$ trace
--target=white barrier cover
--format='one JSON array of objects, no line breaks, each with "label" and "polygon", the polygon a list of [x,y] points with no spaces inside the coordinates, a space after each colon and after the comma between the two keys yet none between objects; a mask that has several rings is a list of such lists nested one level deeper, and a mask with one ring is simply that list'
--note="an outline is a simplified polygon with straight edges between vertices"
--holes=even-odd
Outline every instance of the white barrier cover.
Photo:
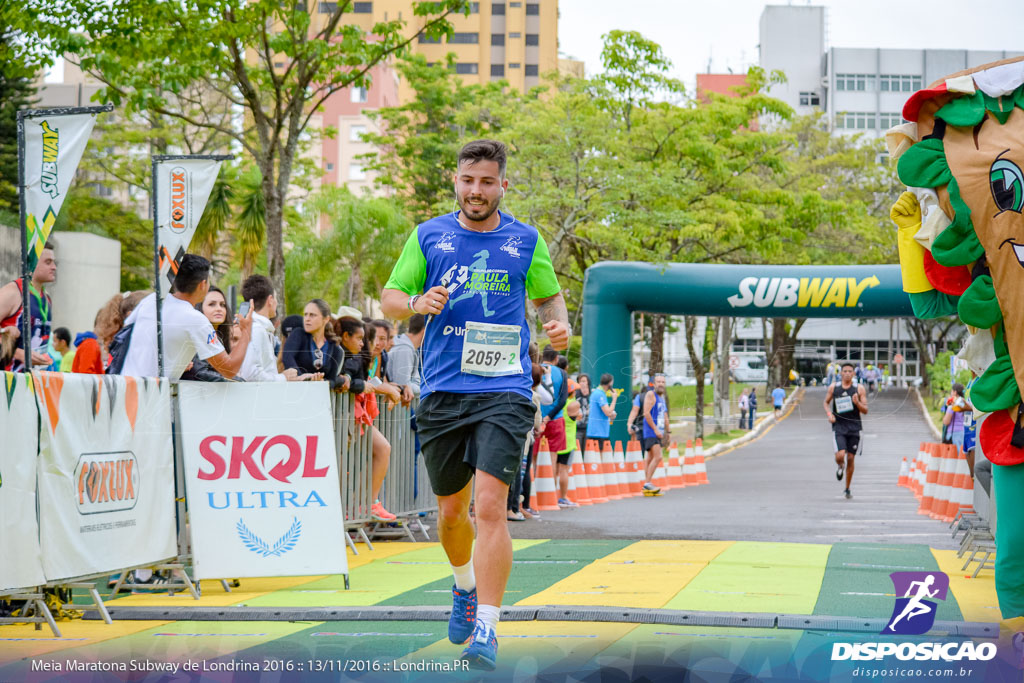
[{"label": "white barrier cover", "polygon": [[0,451],[0,538],[5,548],[0,566],[0,590],[38,586],[45,583],[38,537],[35,484],[36,478],[38,435],[38,415],[29,375],[1,372],[3,395],[0,399],[0,432],[4,444]]},{"label": "white barrier cover", "polygon": [[327,382],[275,383],[220,383],[180,382],[178,400],[179,420],[196,578],[227,578],[347,573],[347,564],[338,472]]},{"label": "white barrier cover", "polygon": [[169,383],[149,378],[43,372],[33,372],[41,421],[38,487],[40,498],[39,512],[44,571],[49,581],[117,570],[126,567],[158,562],[176,556],[173,474]]}]

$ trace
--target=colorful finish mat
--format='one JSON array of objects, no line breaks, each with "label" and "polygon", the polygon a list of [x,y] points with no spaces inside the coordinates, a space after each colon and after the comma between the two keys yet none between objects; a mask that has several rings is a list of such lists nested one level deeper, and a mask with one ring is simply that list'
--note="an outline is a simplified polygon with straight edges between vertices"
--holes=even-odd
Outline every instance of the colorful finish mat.
[{"label": "colorful finish mat", "polygon": [[[937,620],[998,622],[992,571],[968,579],[952,551],[936,551],[920,545],[816,544],[702,541],[516,540],[513,569],[505,605],[567,605],[888,618],[895,600],[891,571],[943,571],[950,575],[950,596],[939,604]],[[335,667],[349,659],[349,666],[368,666],[367,677],[390,672],[371,668],[387,661],[392,672],[424,662],[453,662],[462,649],[446,640],[446,623],[417,621],[343,622],[116,621],[111,627],[93,619],[58,623],[65,637],[58,639],[30,625],[0,625],[0,680],[55,680],[67,678],[67,669],[43,671],[40,662],[131,660],[141,662],[209,665],[213,669],[185,672],[214,680],[228,680],[238,672],[216,670],[233,662],[289,661],[313,667]],[[639,655],[670,663],[682,652],[691,664],[707,656],[735,663],[753,675],[773,670],[814,634],[798,630],[749,628],[704,628],[616,623],[533,621],[502,623],[499,630],[502,661],[515,662],[515,676],[558,675],[582,666],[624,666]],[[451,605],[451,575],[442,548],[434,543],[387,543],[350,557],[351,590],[346,591],[340,575],[245,580],[229,594],[216,581],[204,581],[198,604],[187,593],[122,596],[108,602],[114,606],[229,606],[290,607]],[[402,672],[407,677],[439,673],[413,668]]]}]

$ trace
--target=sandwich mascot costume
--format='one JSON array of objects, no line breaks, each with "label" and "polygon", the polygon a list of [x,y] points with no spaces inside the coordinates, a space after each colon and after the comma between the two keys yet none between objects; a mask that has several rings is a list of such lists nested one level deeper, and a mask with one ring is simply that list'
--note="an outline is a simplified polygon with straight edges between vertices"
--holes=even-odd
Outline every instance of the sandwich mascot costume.
[{"label": "sandwich mascot costume", "polygon": [[971,400],[977,411],[990,414],[981,423],[978,439],[985,456],[991,461],[997,513],[995,583],[1002,614],[1018,632],[1024,616],[1024,517],[1016,507],[1024,494],[1024,218],[1024,58],[1014,58],[955,73],[912,95],[903,108],[904,124],[888,131],[887,142],[901,182],[908,187],[892,207],[891,216],[897,227],[903,287],[910,297],[915,316],[925,319],[957,314],[971,333],[960,355],[978,376],[971,389]]}]

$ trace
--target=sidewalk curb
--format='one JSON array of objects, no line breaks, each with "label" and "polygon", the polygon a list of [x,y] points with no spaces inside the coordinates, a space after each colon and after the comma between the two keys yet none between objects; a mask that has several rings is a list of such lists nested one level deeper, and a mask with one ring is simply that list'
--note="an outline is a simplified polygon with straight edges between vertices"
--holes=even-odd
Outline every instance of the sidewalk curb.
[{"label": "sidewalk curb", "polygon": [[[713,458],[740,446],[759,437],[778,421],[772,411],[767,417],[758,422],[754,428],[746,434],[731,441],[717,445],[703,452],[705,459]],[[801,386],[796,391],[792,392],[783,405],[783,420],[787,417],[793,406],[801,400],[805,392],[806,387]]]},{"label": "sidewalk curb", "polygon": [[941,433],[934,423],[926,406],[923,398],[917,386],[912,388],[917,398],[918,405],[925,421],[929,427],[934,437],[937,441],[941,441]]}]

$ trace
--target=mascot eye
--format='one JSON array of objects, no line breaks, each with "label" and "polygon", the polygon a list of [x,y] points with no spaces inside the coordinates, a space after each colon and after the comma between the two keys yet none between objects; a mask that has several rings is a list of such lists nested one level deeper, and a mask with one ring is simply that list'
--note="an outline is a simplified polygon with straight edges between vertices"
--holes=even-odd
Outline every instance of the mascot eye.
[{"label": "mascot eye", "polygon": [[998,158],[990,168],[990,185],[994,200],[1001,212],[1009,210],[1020,213],[1024,207],[1024,174],[1016,164],[1006,159]]}]

